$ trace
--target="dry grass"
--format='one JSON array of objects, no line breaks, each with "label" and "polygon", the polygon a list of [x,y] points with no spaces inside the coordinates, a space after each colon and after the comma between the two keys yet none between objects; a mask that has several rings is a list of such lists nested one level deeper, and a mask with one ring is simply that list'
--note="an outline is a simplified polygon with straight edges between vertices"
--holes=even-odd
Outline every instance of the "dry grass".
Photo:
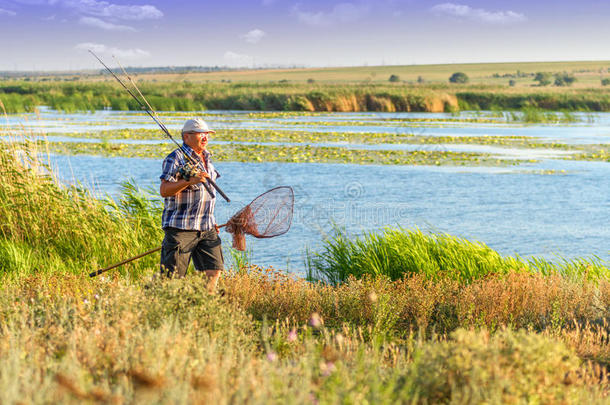
[{"label": "dry grass", "polygon": [[[545,403],[602,403],[608,395],[606,363],[609,347],[607,325],[597,319],[596,304],[607,300],[608,283],[582,285],[555,278],[515,276],[477,281],[464,290],[452,282],[429,281],[417,276],[394,282],[383,279],[351,280],[338,287],[310,283],[275,272],[252,268],[249,272],[227,273],[223,279],[224,298],[207,295],[204,282],[198,275],[172,281],[129,281],[120,276],[91,279],[79,276],[38,275],[3,281],[0,296],[0,403],[42,403],[50,400],[64,403],[95,402],[126,403],[335,403],[339,402],[418,403],[500,401],[504,400]],[[525,291],[512,303],[505,291]],[[432,369],[440,372],[433,378],[429,376]],[[515,310],[515,320],[508,314]]]}]

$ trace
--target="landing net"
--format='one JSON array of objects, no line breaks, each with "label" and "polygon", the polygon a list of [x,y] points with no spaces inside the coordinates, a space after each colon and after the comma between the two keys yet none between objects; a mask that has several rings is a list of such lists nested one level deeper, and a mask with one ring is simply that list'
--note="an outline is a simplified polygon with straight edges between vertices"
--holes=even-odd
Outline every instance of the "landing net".
[{"label": "landing net", "polygon": [[294,207],[294,193],[292,188],[288,186],[281,186],[272,189],[258,196],[249,204],[236,213],[227,223],[226,228],[227,232],[231,233],[233,237],[233,247],[238,250],[244,251],[246,247],[245,234],[251,235],[257,238],[270,238],[281,235],[287,232],[290,228],[292,220]]}]

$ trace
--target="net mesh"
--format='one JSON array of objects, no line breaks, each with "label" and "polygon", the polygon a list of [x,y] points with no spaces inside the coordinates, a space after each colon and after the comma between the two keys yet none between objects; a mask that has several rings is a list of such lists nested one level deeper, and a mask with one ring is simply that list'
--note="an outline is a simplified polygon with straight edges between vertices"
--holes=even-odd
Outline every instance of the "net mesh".
[{"label": "net mesh", "polygon": [[288,186],[280,186],[272,189],[258,196],[249,204],[239,211],[227,222],[226,227],[227,232],[231,233],[233,237],[233,247],[238,250],[244,251],[246,247],[245,234],[251,235],[257,238],[269,238],[281,235],[287,232],[291,225],[293,215],[294,203],[294,193],[292,188]]}]

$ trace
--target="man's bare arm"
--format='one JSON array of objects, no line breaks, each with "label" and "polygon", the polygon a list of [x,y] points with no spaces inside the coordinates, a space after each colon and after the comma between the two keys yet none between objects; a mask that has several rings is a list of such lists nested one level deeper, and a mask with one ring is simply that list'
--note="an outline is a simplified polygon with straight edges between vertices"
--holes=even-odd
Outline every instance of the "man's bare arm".
[{"label": "man's bare arm", "polygon": [[188,180],[180,179],[176,182],[172,182],[164,180],[161,180],[160,193],[161,197],[170,197],[176,195],[190,185],[197,184],[202,182],[210,176],[206,173],[201,172],[196,175],[192,177]]}]

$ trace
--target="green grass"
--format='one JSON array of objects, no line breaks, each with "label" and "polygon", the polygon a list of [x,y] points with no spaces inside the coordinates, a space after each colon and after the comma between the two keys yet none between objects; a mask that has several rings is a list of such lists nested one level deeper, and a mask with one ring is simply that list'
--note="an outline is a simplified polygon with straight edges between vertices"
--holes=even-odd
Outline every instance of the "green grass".
[{"label": "green grass", "polygon": [[599,279],[610,277],[610,269],[608,264],[596,259],[587,260],[583,259],[565,260],[559,263],[553,263],[541,258],[524,259],[517,257],[504,257],[481,242],[473,242],[444,234],[426,234],[418,230],[405,230],[401,228],[385,228],[381,233],[369,232],[358,238],[351,237],[340,229],[336,229],[333,236],[325,240],[324,245],[320,252],[309,252],[308,257],[308,278],[312,280],[322,280],[335,285],[346,281],[351,277],[361,278],[365,276],[384,276],[396,281],[406,276],[416,274],[433,279],[450,279],[466,283],[489,276],[498,276],[515,273],[538,273],[549,275],[557,273],[566,277]]},{"label": "green grass", "polygon": [[[360,82],[344,83],[304,83],[244,82],[240,83],[194,82],[184,80],[175,82],[144,82],[139,86],[154,108],[160,111],[240,110],[265,111],[347,111],[452,112],[460,110],[518,110],[529,107],[556,111],[610,111],[610,89],[602,87],[550,88],[524,87],[510,87],[484,84],[454,85],[435,83],[421,85],[404,83],[397,84]],[[65,83],[9,81],[0,83],[0,98],[9,112],[33,111],[42,104],[64,112],[99,110],[109,108],[116,110],[140,110],[139,106],[117,83],[88,81]]]},{"label": "green grass", "polygon": [[[39,150],[2,144],[0,164],[4,182],[0,183],[0,260],[0,403],[17,403],[255,403],[276,404],[397,403],[604,403],[609,396],[606,367],[610,362],[607,325],[610,305],[610,286],[605,267],[586,261],[557,265],[544,261],[526,263],[537,272],[513,269],[520,259],[503,258],[488,247],[444,235],[425,235],[418,231],[388,230],[392,238],[345,239],[325,253],[327,260],[363,270],[336,285],[315,283],[274,270],[257,268],[241,256],[219,281],[225,296],[209,295],[199,274],[171,281],[156,278],[158,256],[142,259],[126,268],[91,279],[87,275],[92,269],[136,254],[160,243],[159,206],[132,186],[126,186],[118,202],[98,201],[82,189],[58,185],[52,173],[37,160]],[[402,270],[394,266],[393,280],[381,271],[396,261],[405,266]],[[381,270],[373,276],[366,267]]]},{"label": "green grass", "polygon": [[[161,232],[158,226],[160,212],[158,203],[151,201],[147,195],[132,184],[124,184],[122,196],[116,201],[109,198],[102,200],[95,199],[85,188],[60,186],[53,174],[36,156],[43,151],[33,147],[21,149],[15,145],[3,144],[0,153],[0,170],[3,174],[3,180],[0,186],[0,215],[3,219],[0,229],[0,273],[14,275],[42,272],[81,272],[104,267],[138,252],[144,251],[156,246],[160,240]],[[149,258],[128,266],[129,272],[137,272],[154,262]]]}]

